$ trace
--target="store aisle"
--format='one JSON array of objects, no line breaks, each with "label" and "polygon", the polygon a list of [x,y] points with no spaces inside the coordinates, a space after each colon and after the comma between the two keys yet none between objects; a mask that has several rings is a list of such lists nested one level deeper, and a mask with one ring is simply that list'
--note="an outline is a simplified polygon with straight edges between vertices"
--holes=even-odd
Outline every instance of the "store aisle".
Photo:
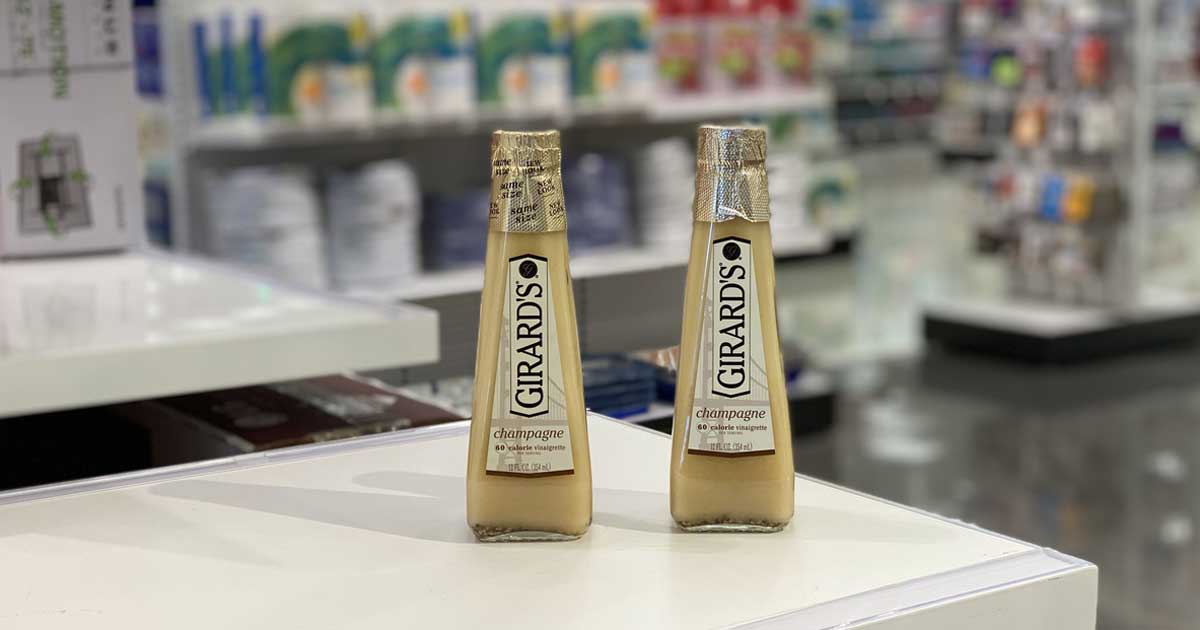
[{"label": "store aisle", "polygon": [[795,449],[797,471],[909,505],[953,517],[1090,560],[1101,568],[1099,629],[1106,630],[1187,630],[1196,628],[1200,613],[1200,550],[1195,531],[1200,507],[1200,350],[1187,348],[1087,365],[1040,368],[923,348],[919,332],[920,303],[955,292],[993,293],[1003,289],[998,262],[970,257],[963,236],[971,196],[962,184],[944,176],[923,179],[922,189],[898,182],[875,182],[865,204],[864,231],[854,259],[788,267],[781,273],[781,324],[785,337],[804,340],[819,362],[839,369],[843,386],[839,423],[828,433],[798,438]]}]

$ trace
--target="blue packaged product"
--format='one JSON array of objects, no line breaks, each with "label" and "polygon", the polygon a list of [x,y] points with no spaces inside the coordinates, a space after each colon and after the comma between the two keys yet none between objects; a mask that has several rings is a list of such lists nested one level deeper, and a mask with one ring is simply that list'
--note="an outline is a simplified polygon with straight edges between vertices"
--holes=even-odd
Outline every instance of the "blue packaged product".
[{"label": "blue packaged product", "polygon": [[257,115],[267,115],[270,110],[268,94],[266,54],[264,48],[264,28],[262,13],[256,12],[250,16],[246,60],[251,107]]},{"label": "blue packaged product", "polygon": [[989,79],[991,64],[991,51],[986,47],[969,47],[961,52],[959,65],[960,71],[964,77],[972,80],[985,81]]},{"label": "blue packaged product", "polygon": [[438,270],[459,268],[482,264],[485,260],[488,225],[488,210],[490,199],[490,188],[482,188],[465,192],[445,195],[430,195],[426,207],[430,210],[425,213],[423,229],[425,245],[424,253],[428,268]]},{"label": "blue packaged product", "polygon": [[578,252],[591,249],[626,245],[632,243],[631,195],[625,163],[618,158],[599,154],[587,154],[568,162],[563,169],[564,192],[569,203],[568,236],[572,251]]},{"label": "blue packaged product", "polygon": [[1040,215],[1043,219],[1054,222],[1062,221],[1062,201],[1066,186],[1066,181],[1064,177],[1054,174],[1048,174],[1044,179],[1041,198]]},{"label": "blue packaged product", "polygon": [[195,63],[195,75],[199,112],[202,117],[211,117],[216,110],[215,103],[215,92],[213,85],[215,76],[209,62],[208,47],[208,26],[204,21],[197,19],[191,25],[193,56]]},{"label": "blue packaged product", "polygon": [[594,411],[615,417],[622,417],[646,411],[656,397],[655,368],[646,363],[618,355],[601,355],[584,358],[581,364],[586,407]]},{"label": "blue packaged product", "polygon": [[222,113],[233,113],[241,110],[241,95],[238,85],[235,57],[234,26],[233,16],[228,12],[223,12],[219,18],[220,45],[219,49],[221,109]]},{"label": "blue packaged product", "polygon": [[163,94],[161,49],[160,48],[161,32],[158,9],[151,3],[139,0],[135,5],[133,28],[133,38],[136,68],[137,91],[139,95],[151,98],[161,98]]}]

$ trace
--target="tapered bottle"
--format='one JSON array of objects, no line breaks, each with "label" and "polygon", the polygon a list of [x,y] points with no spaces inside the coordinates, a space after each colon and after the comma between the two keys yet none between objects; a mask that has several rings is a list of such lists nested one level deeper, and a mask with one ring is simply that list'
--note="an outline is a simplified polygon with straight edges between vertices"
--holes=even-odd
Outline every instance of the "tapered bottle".
[{"label": "tapered bottle", "polygon": [[491,147],[492,181],[489,227],[476,359],[475,384],[467,474],[467,519],[479,540],[490,542],[568,540],[582,536],[590,526],[592,510],[591,472],[575,311],[568,262],[565,207],[561,181],[558,131],[531,132],[494,132]]},{"label": "tapered bottle", "polygon": [[776,316],[774,263],[769,222],[770,214],[765,163],[767,138],[762,128],[704,126],[699,129],[692,243],[686,283],[679,369],[676,392],[671,469],[671,513],[680,527],[689,531],[771,532],[785,528],[792,517],[794,505],[794,477],[788,408]]}]

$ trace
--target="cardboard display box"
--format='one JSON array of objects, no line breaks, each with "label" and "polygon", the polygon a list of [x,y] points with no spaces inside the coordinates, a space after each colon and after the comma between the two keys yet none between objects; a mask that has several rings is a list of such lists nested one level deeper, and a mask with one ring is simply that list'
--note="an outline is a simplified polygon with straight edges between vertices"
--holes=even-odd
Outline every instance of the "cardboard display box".
[{"label": "cardboard display box", "polygon": [[84,253],[122,249],[139,242],[142,232],[142,191],[137,146],[135,89],[132,50],[130,2],[113,0],[0,0],[0,257],[21,257]]}]

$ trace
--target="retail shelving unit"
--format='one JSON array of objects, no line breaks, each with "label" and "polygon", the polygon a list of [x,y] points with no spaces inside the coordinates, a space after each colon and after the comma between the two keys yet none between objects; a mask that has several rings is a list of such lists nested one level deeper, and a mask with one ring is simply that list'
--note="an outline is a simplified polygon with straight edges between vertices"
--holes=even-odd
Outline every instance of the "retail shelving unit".
[{"label": "retail shelving unit", "polygon": [[[584,253],[571,260],[572,278],[577,282],[586,279],[682,269],[688,262],[686,248],[656,247],[642,247]],[[402,283],[392,289],[370,290],[353,293],[358,297],[381,302],[418,300],[464,294],[477,294],[482,290],[483,277],[482,268],[469,268],[460,270],[426,273]],[[820,232],[812,231],[774,240],[774,249],[777,257],[792,258],[822,255],[831,248],[830,239]]]},{"label": "retail shelving unit", "polygon": [[233,153],[268,152],[284,148],[309,147],[426,139],[447,135],[486,135],[496,128],[508,126],[525,127],[550,126],[564,130],[579,129],[598,129],[696,123],[702,121],[742,117],[747,112],[767,115],[778,112],[791,112],[831,107],[832,92],[827,85],[817,84],[805,90],[778,94],[735,94],[689,99],[659,100],[629,111],[597,112],[567,112],[554,116],[520,116],[508,114],[483,114],[455,119],[403,122],[383,122],[360,125],[338,125],[314,128],[298,123],[286,123],[243,125],[233,124],[189,131],[184,141],[188,153]]},{"label": "retail shelving unit", "polygon": [[[1200,296],[1194,293],[1194,259],[1184,244],[1196,229],[1195,164],[1191,157],[1188,103],[1197,99],[1190,89],[1197,71],[1194,52],[1179,54],[1180,43],[1194,51],[1195,5],[1185,1],[1076,0],[1035,6],[1028,11],[1056,11],[1067,20],[1017,15],[1027,23],[1007,61],[1014,66],[999,74],[1026,78],[1022,89],[1009,94],[1014,116],[996,173],[987,176],[988,215],[980,220],[980,232],[994,233],[1010,250],[1009,297],[962,297],[930,306],[925,317],[925,337],[945,344],[1038,361],[1073,361],[1193,339],[1200,335]],[[1157,268],[1171,257],[1186,281],[1164,284]],[[1011,32],[1013,15],[1004,24]]]},{"label": "retail shelving unit", "polygon": [[219,264],[153,252],[0,263],[0,417],[80,407],[336,373],[432,363],[438,359],[438,314],[409,305],[380,306],[323,296],[271,282]]},{"label": "retail shelving unit", "polygon": [[1019,3],[996,4],[961,0],[956,3],[949,30],[953,59],[947,78],[943,102],[934,135],[943,156],[948,159],[990,160],[995,158],[1007,139],[1016,102],[1016,89],[1021,81],[1020,45],[1030,37],[1023,32],[1019,23]]},{"label": "retail shelving unit", "polygon": [[950,3],[945,0],[867,0],[848,3],[845,31],[847,53],[831,71],[838,104],[838,124],[848,142],[854,145],[873,145],[889,143],[922,141],[928,139],[942,94],[947,52],[945,21]]},{"label": "retail shelving unit", "polygon": [[465,522],[463,487],[468,426],[463,423],[0,495],[0,560],[8,570],[0,574],[0,613],[11,628],[217,627],[410,627],[567,626],[576,628],[699,627],[809,628],[1087,630],[1096,624],[1097,568],[1073,557],[807,478],[796,479],[796,518],[788,530],[772,535],[687,535],[674,530],[668,513],[667,438],[600,417],[590,420],[595,491],[593,526],[584,539],[566,544],[478,545]]}]

